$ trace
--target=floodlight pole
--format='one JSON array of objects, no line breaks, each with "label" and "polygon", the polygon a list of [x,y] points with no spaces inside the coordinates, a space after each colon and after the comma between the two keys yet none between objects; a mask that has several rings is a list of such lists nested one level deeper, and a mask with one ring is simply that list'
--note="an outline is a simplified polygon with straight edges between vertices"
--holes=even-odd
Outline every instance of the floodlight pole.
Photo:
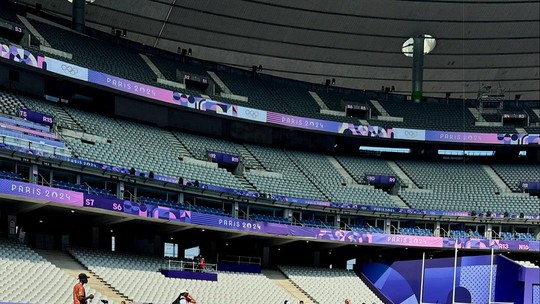
[{"label": "floodlight pole", "polygon": [[83,33],[84,32],[85,22],[85,5],[86,0],[73,0],[72,5],[72,26],[75,31]]},{"label": "floodlight pole", "polygon": [[492,302],[493,281],[493,276],[494,258],[494,247],[493,244],[491,248],[490,267],[490,274],[489,285],[489,289],[488,304],[491,304]]},{"label": "floodlight pole", "polygon": [[423,304],[423,296],[424,282],[425,264],[425,252],[423,252],[422,259],[421,276],[420,291],[419,300],[419,304]]},{"label": "floodlight pole", "polygon": [[423,82],[424,48],[424,43],[425,39],[423,34],[413,38],[413,60],[412,83],[412,93],[411,97],[414,102],[421,102],[423,95]]}]

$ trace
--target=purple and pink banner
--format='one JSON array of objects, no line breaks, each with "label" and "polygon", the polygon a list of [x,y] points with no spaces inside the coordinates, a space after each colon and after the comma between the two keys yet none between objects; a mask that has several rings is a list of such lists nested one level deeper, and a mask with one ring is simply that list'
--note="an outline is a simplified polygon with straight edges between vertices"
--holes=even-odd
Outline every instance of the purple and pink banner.
[{"label": "purple and pink banner", "polygon": [[0,121],[0,128],[30,135],[34,135],[38,137],[47,138],[51,139],[56,140],[57,138],[56,134],[32,129],[4,123]]},{"label": "purple and pink banner", "polygon": [[29,198],[48,202],[64,204],[74,206],[83,206],[83,193],[50,187],[4,179],[0,179],[0,194]]},{"label": "purple and pink banner", "polygon": [[522,189],[531,191],[531,190],[535,191],[536,190],[540,190],[540,181],[523,181],[521,184]]},{"label": "purple and pink banner", "polygon": [[489,249],[493,247],[500,250],[519,251],[540,251],[540,241],[497,240],[466,238],[459,239],[442,237],[428,236],[396,235],[354,231],[346,230],[300,226],[240,219],[225,216],[193,212],[189,210],[189,206],[182,205],[177,208],[173,208],[120,200],[112,198],[107,198],[90,194],[84,194],[84,207],[96,208],[125,213],[142,217],[146,217],[186,223],[229,230],[279,235],[344,242],[378,245],[390,245],[410,247],[450,248],[477,249]]},{"label": "purple and pink banner", "polygon": [[129,80],[88,69],[52,58],[39,55],[35,55],[28,51],[13,45],[1,44],[0,57],[48,71],[71,78],[77,79],[104,86],[112,89],[163,102],[193,109],[246,120],[308,130],[347,135],[418,141],[431,141],[440,142],[494,144],[523,145],[539,145],[540,134],[523,134],[455,132],[390,128],[366,125],[358,125],[340,122],[308,118],[272,112],[230,104],[189,95]]},{"label": "purple and pink banner", "polygon": [[[402,208],[397,208],[347,203],[320,201],[308,199],[275,195],[271,195],[270,199],[291,203],[295,203],[334,207],[344,209],[353,209],[365,211],[392,213],[420,214],[431,215],[456,216],[470,216],[471,212],[457,211],[448,211]],[[61,160],[83,166],[101,169],[115,172],[123,174],[130,174],[129,169],[85,160],[58,155],[55,155],[41,151],[13,146],[0,143],[0,148],[8,149],[33,155],[38,155]],[[260,193],[256,192],[230,188],[208,184],[200,183],[200,188],[218,192],[249,197],[260,197]],[[154,179],[171,183],[178,184],[178,178],[169,177],[156,174]],[[527,214],[523,218],[532,219],[540,219],[540,214],[533,215]],[[491,217],[496,218],[502,218],[505,214],[492,213]],[[184,178],[183,185],[188,187],[192,182]],[[514,218],[520,216],[517,214],[510,214],[509,217]],[[134,176],[139,176],[142,171],[137,170]]]},{"label": "purple and pink banner", "polygon": [[0,179],[0,194],[14,196],[79,207],[94,208],[133,215],[138,217],[159,219],[230,230],[317,239],[366,244],[442,248],[489,249],[493,247],[501,250],[520,251],[540,251],[540,241],[493,240],[483,239],[473,239],[465,238],[461,239],[426,236],[394,235],[336,229],[299,226],[240,219],[225,216],[193,212],[185,205],[180,205],[176,208],[167,207],[112,198],[31,184],[9,180]]},{"label": "purple and pink banner", "polygon": [[51,127],[54,123],[54,119],[52,115],[42,113],[38,112],[25,108],[21,108],[19,112],[20,113],[20,117],[32,122]]}]

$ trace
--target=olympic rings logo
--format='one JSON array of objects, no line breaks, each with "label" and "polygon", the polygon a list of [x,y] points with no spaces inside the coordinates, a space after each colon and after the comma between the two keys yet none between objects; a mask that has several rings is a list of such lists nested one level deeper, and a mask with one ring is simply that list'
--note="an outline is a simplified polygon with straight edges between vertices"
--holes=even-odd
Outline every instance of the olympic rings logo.
[{"label": "olympic rings logo", "polygon": [[245,110],[244,111],[244,115],[248,117],[255,118],[259,116],[259,112],[255,110],[251,110],[247,109]]},{"label": "olympic rings logo", "polygon": [[73,67],[69,65],[62,64],[61,68],[63,71],[72,75],[76,75],[78,73],[78,69]]},{"label": "olympic rings logo", "polygon": [[416,138],[418,136],[418,132],[416,131],[409,130],[405,130],[403,133],[404,136],[411,138]]}]

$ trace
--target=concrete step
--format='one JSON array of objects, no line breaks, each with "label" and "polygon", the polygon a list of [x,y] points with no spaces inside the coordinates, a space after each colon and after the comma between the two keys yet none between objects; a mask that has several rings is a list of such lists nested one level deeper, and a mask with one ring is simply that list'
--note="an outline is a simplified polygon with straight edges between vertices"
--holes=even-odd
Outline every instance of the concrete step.
[{"label": "concrete step", "polygon": [[540,118],[540,109],[532,109],[533,113],[539,118]]},{"label": "concrete step", "polygon": [[237,150],[242,160],[245,164],[246,168],[254,169],[259,170],[266,170],[266,169],[259,160],[255,158],[255,157],[249,150],[245,145],[240,145]]},{"label": "concrete step", "polygon": [[51,47],[50,43],[42,36],[28,20],[28,19],[23,16],[18,15],[18,17],[21,22],[40,43],[40,44],[45,46],[47,47]]},{"label": "concrete step", "polygon": [[175,133],[171,131],[169,135],[165,135],[171,139],[171,143],[180,151],[182,157],[188,157],[195,158],[195,156],[189,149]]},{"label": "concrete step", "polygon": [[328,156],[330,155],[326,156],[329,161],[336,170],[343,178],[346,181],[347,185],[356,185],[358,184],[354,179],[345,169],[341,164],[334,156]]},{"label": "concrete step", "polygon": [[411,208],[402,198],[396,195],[390,195],[391,200],[394,201],[399,208]]},{"label": "concrete step", "polygon": [[476,118],[476,121],[481,122],[485,122],[485,120],[477,108],[473,107],[469,107],[468,109],[471,114]]},{"label": "concrete step", "polygon": [[275,270],[263,270],[262,273],[269,279],[273,281],[276,285],[280,287],[289,294],[295,303],[297,303],[301,300],[306,304],[319,304],[315,300],[311,298],[308,294],[301,289],[290,281],[282,272]]},{"label": "concrete step", "polygon": [[389,114],[379,102],[380,101],[374,100],[370,100],[371,104],[380,112],[382,116],[390,116]]},{"label": "concrete step", "polygon": [[488,175],[497,186],[500,190],[501,193],[508,193],[513,191],[506,185],[506,184],[493,169],[491,166],[487,165],[482,165],[482,168]]},{"label": "concrete step", "polygon": [[140,56],[150,68],[153,72],[157,78],[166,79],[166,78],[161,72],[157,66],[151,61],[149,57],[143,54],[139,54]]},{"label": "concrete step", "polygon": [[247,180],[245,176],[241,175],[235,175],[237,174],[233,175],[242,185],[246,190],[254,192],[258,192],[258,190]]},{"label": "concrete step", "polygon": [[387,163],[390,167],[396,174],[400,180],[401,183],[406,185],[408,189],[418,189],[418,187],[408,176],[394,161],[389,160]]},{"label": "concrete step", "polygon": [[309,91],[309,93],[312,97],[317,103],[319,106],[321,110],[329,110],[328,106],[327,106],[317,93],[312,91]]},{"label": "concrete step", "polygon": [[232,94],[232,92],[226,85],[219,77],[217,74],[211,71],[207,71],[208,74],[216,84],[222,91],[224,93],[228,94]]},{"label": "concrete step", "polygon": [[81,264],[74,258],[66,252],[40,249],[34,249],[38,254],[73,278],[78,279],[78,275],[81,273],[85,273],[90,277],[88,286],[100,293],[108,299],[111,304],[111,300],[117,304],[128,299],[124,296],[123,296],[113,289],[113,287],[105,282]]}]

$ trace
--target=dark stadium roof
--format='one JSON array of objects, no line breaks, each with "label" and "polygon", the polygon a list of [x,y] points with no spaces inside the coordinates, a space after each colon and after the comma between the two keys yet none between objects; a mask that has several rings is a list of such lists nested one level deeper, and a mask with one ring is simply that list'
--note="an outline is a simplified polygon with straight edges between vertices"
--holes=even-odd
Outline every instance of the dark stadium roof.
[{"label": "dark stadium roof", "polygon": [[[420,1],[404,0],[349,0],[333,1],[311,0],[229,0],[225,1],[207,0],[158,0],[136,1],[96,0],[87,6],[87,25],[106,31],[114,27],[128,30],[126,38],[175,52],[178,47],[193,49],[193,56],[200,58],[246,68],[261,64],[268,73],[322,84],[328,78],[336,77],[337,85],[365,89],[379,89],[383,86],[395,86],[396,91],[406,93],[411,89],[411,59],[401,54],[401,46],[407,38],[420,34],[429,34],[437,38],[437,48],[425,59],[424,95],[443,96],[450,91],[453,97],[476,97],[480,82],[508,90],[507,98],[514,98],[514,94],[521,94],[521,99],[540,99],[540,2],[536,0],[511,1],[497,0],[469,0],[465,1],[443,0]],[[42,2],[43,10],[68,16],[72,13],[68,0],[22,0],[18,2],[34,5]]]}]

